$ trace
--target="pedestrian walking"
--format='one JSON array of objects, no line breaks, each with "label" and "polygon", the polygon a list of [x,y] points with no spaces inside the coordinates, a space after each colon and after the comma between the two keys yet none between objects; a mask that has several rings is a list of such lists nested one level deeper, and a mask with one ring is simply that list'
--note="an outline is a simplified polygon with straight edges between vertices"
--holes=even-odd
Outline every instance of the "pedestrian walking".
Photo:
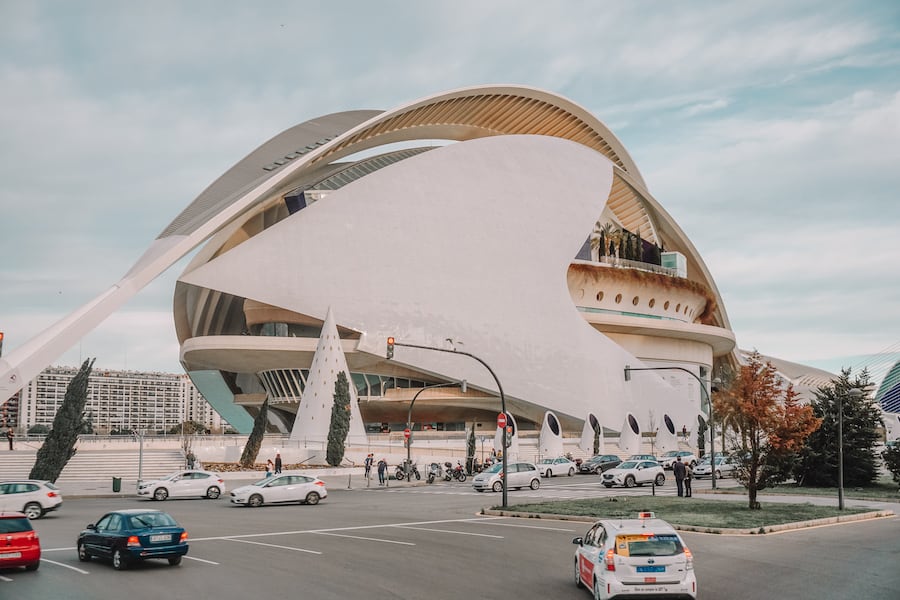
[{"label": "pedestrian walking", "polygon": [[673,472],[676,483],[678,498],[683,496],[684,481],[686,473],[685,465],[679,455],[673,465]]},{"label": "pedestrian walking", "polygon": [[274,472],[276,475],[282,473],[282,459],[280,453],[276,453],[274,465]]},{"label": "pedestrian walking", "polygon": [[274,464],[272,460],[268,458],[266,465],[266,477],[271,477],[273,473],[274,469]]},{"label": "pedestrian walking", "polygon": [[371,470],[374,460],[373,453],[369,453],[364,461],[365,471],[365,477],[368,481],[371,477]]},{"label": "pedestrian walking", "polygon": [[686,425],[684,425],[682,429],[682,436],[685,441],[687,440],[688,436]]},{"label": "pedestrian walking", "polygon": [[192,470],[195,468],[195,464],[196,458],[192,451],[189,451],[186,457],[187,465],[188,469]]},{"label": "pedestrian walking", "polygon": [[387,461],[382,457],[377,464],[377,469],[379,481],[379,485],[384,485],[386,481]]},{"label": "pedestrian walking", "polygon": [[691,487],[693,475],[693,471],[689,463],[685,465],[685,470],[684,487],[685,497],[692,497],[692,489]]},{"label": "pedestrian walking", "polygon": [[14,435],[15,437],[14,431],[12,427],[9,427],[6,433],[8,440],[9,445],[9,449],[11,452],[14,448]]}]

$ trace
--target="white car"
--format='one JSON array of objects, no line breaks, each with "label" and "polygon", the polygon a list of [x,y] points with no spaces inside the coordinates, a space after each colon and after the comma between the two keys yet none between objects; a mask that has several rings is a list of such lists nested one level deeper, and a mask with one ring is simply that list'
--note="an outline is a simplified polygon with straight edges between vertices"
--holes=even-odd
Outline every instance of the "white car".
[{"label": "white car", "polygon": [[[507,467],[508,489],[517,489],[529,487],[533,490],[538,490],[541,484],[540,478],[541,474],[536,465],[532,463],[509,463]],[[473,488],[479,492],[490,490],[497,492],[501,492],[503,488],[502,469],[502,463],[497,463],[473,478]]]},{"label": "white car", "polygon": [[572,461],[564,457],[557,458],[546,458],[541,460],[537,465],[542,477],[552,477],[555,475],[561,475],[565,474],[572,477],[578,469],[578,466]]},{"label": "white car", "polygon": [[684,450],[673,450],[663,453],[658,461],[662,465],[664,469],[671,470],[674,462],[676,462],[678,457],[681,457],[681,462],[692,467],[692,468],[700,461],[692,452]]},{"label": "white car", "polygon": [[626,461],[602,474],[602,482],[605,487],[610,488],[616,485],[627,487],[633,487],[648,484],[663,485],[666,479],[662,466],[654,461]]},{"label": "white car", "polygon": [[202,470],[182,470],[170,474],[160,479],[140,483],[137,493],[139,497],[160,501],[164,501],[168,498],[201,498],[216,499],[226,492],[225,480],[218,473]]},{"label": "white car", "polygon": [[[716,456],[716,467],[715,472],[716,478],[720,478],[728,476],[733,476],[738,466],[736,462],[731,457],[723,456]],[[711,477],[711,464],[708,456],[706,457],[693,468],[693,476],[698,479],[707,477]]]},{"label": "white car", "polygon": [[258,507],[264,504],[275,504],[296,503],[313,505],[318,504],[320,500],[327,497],[327,490],[324,482],[315,477],[300,475],[282,474],[260,480],[252,484],[239,487],[232,491],[230,497],[231,503],[253,507]]},{"label": "white car", "polygon": [[37,519],[49,512],[57,509],[61,506],[63,501],[60,491],[49,481],[24,479],[0,482],[0,512],[22,512],[31,520]]},{"label": "white car", "polygon": [[610,519],[596,522],[584,536],[573,538],[573,543],[578,545],[574,558],[574,581],[577,586],[587,586],[598,600],[636,595],[642,597],[664,596],[696,599],[697,581],[694,571],[692,554],[676,531],[671,525],[649,513],[639,513],[637,519]]}]

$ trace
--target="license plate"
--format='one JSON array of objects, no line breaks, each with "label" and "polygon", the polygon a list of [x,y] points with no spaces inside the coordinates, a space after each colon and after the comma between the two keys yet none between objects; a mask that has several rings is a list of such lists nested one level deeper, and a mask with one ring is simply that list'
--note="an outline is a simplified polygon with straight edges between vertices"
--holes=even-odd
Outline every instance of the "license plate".
[{"label": "license plate", "polygon": [[157,534],[155,535],[151,535],[149,539],[151,543],[167,542],[171,541],[171,534]]},{"label": "license plate", "polygon": [[5,553],[0,553],[0,559],[12,559],[21,558],[21,553],[19,552],[7,552]]},{"label": "license plate", "polygon": [[665,572],[665,566],[637,566],[636,571],[639,573],[656,573]]}]

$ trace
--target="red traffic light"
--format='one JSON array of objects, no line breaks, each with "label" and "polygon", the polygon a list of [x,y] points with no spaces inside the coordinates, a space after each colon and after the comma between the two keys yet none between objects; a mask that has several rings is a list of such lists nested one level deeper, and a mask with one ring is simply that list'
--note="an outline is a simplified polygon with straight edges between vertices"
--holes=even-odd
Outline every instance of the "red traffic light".
[{"label": "red traffic light", "polygon": [[387,344],[386,359],[392,359],[394,354],[394,345],[395,341],[394,337],[387,337]]}]

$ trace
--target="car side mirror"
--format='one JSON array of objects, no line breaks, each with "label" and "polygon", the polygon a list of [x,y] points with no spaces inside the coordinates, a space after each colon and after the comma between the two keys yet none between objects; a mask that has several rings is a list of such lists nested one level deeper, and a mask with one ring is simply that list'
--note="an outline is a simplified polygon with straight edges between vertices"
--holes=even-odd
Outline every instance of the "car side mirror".
[{"label": "car side mirror", "polygon": [[579,536],[580,537],[575,537],[572,541],[573,544],[583,545],[583,538]]},{"label": "car side mirror", "polygon": [[86,526],[86,529],[96,531],[96,525],[92,523],[91,523]]}]

